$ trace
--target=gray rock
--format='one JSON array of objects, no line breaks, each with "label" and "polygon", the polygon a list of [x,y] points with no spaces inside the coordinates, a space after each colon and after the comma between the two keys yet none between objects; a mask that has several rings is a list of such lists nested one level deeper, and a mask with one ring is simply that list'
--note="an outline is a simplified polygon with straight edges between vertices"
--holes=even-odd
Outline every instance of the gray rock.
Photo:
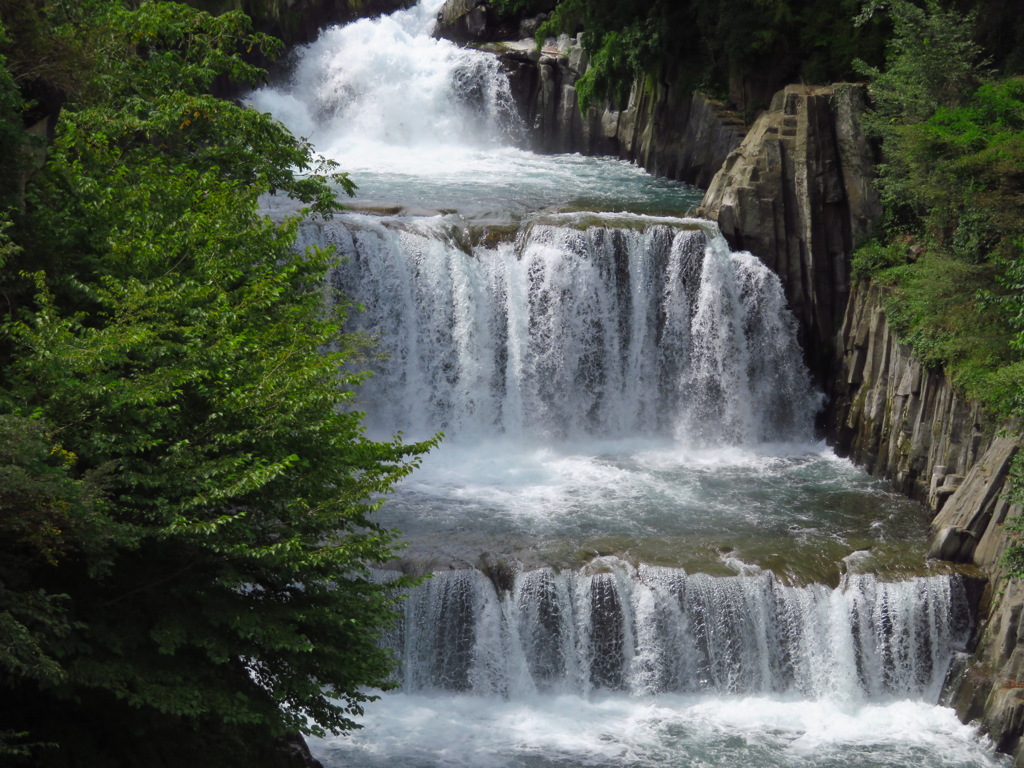
[{"label": "gray rock", "polygon": [[[809,363],[820,384],[827,387],[832,379],[836,337],[849,294],[850,261],[855,243],[881,215],[880,200],[872,185],[874,168],[869,142],[861,130],[860,115],[867,105],[862,85],[838,84],[820,87],[791,85],[776,94],[768,111],[759,117],[739,147],[733,152],[711,182],[698,213],[715,221],[734,248],[748,250],[762,259],[781,278],[791,307],[797,317]],[[905,388],[912,389],[913,381],[909,378]]]},{"label": "gray rock", "polygon": [[976,543],[976,537],[968,531],[954,527],[943,527],[934,537],[930,548],[926,557],[931,560],[962,561],[969,560],[974,550]]},{"label": "gray rock", "polygon": [[[494,42],[510,36],[513,32],[509,25],[501,20],[486,0],[447,0],[439,12],[434,32],[435,37],[448,39],[460,44]],[[518,28],[518,22],[514,25]]]},{"label": "gray rock", "polygon": [[[640,81],[634,85],[625,104],[604,103],[592,105],[584,116],[577,113],[575,88],[568,90],[589,68],[589,61],[578,40],[559,39],[559,53],[546,54],[541,60],[544,65],[555,67],[555,72],[546,74],[538,68],[526,66],[527,54],[512,48],[501,53],[512,82],[513,92],[528,125],[533,126],[533,149],[543,152],[573,152],[614,155],[637,163],[652,173],[705,187],[746,133],[746,124],[722,104],[702,94],[694,93],[681,97],[668,78],[652,86]],[[574,116],[556,93],[553,99],[546,90],[547,81],[557,81],[561,93],[573,102]]]}]

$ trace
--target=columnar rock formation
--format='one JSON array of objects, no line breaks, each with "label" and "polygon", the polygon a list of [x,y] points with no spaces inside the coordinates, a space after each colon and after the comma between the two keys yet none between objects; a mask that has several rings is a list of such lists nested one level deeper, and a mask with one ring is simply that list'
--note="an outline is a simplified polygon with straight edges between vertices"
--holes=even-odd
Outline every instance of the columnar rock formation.
[{"label": "columnar rock formation", "polygon": [[558,44],[536,51],[530,42],[500,44],[493,48],[502,58],[508,69],[514,94],[527,123],[534,150],[542,152],[575,152],[614,155],[637,163],[653,174],[706,187],[727,156],[740,144],[748,126],[721,103],[705,95],[681,90],[666,79],[652,84],[635,82],[623,108],[606,102],[581,114],[575,83],[587,71],[588,59],[579,43],[564,37]]},{"label": "columnar rock formation", "polygon": [[979,403],[966,400],[956,392],[941,370],[927,370],[913,356],[909,347],[899,342],[889,326],[882,302],[882,289],[864,284],[854,286],[847,308],[839,340],[841,368],[836,376],[833,437],[838,452],[847,455],[874,475],[891,479],[898,490],[938,510],[992,443],[995,428],[986,425]]},{"label": "columnar rock formation", "polygon": [[866,105],[863,86],[840,84],[822,87],[792,85],[775,95],[771,108],[758,119],[739,148],[730,155],[712,182],[698,213],[716,221],[733,248],[748,250],[763,259],[782,279],[792,308],[798,319],[809,364],[823,386],[828,386],[836,356],[835,341],[849,293],[850,260],[854,246],[880,216],[880,202],[872,185],[874,158],[858,119]]},{"label": "columnar rock formation", "polygon": [[928,504],[934,512],[931,558],[976,566],[990,578],[980,609],[980,624],[976,652],[949,686],[948,696],[963,721],[979,720],[1001,750],[1016,753],[1016,765],[1024,765],[1021,736],[1024,731],[1024,583],[1008,578],[1001,559],[1011,539],[1004,523],[1024,512],[1008,500],[1008,473],[1021,442],[1014,435],[1016,425],[987,424],[979,405],[960,396],[941,371],[924,369],[892,332],[886,318],[880,289],[858,284],[853,289],[841,333],[842,360],[836,386],[836,447],[879,477],[890,478],[901,491]]}]

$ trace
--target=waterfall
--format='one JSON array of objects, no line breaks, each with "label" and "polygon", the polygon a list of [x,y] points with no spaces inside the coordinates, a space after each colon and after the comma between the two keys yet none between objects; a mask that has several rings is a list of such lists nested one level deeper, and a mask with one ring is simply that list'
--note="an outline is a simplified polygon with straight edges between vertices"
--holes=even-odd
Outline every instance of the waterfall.
[{"label": "waterfall", "polygon": [[429,32],[442,2],[433,1],[396,13],[325,30],[316,41],[298,51],[286,82],[253,93],[248,99],[256,108],[273,113],[296,133],[313,141],[320,152],[339,161],[347,171],[387,168],[397,172],[440,170],[468,151],[516,143],[524,130],[512,99],[508,81],[495,56],[431,38]]},{"label": "waterfall", "polygon": [[487,247],[469,247],[463,226],[441,217],[416,220],[351,217],[319,229],[319,237],[337,246],[343,262],[333,276],[339,292],[365,308],[352,316],[352,329],[377,334],[380,356],[374,363],[374,376],[359,394],[373,424],[421,435],[441,429],[457,440],[497,433],[547,439],[668,435],[690,446],[758,444],[764,442],[808,439],[819,398],[811,389],[779,281],[760,261],[746,253],[732,253],[712,223],[638,216],[589,217],[585,227],[577,215],[547,216],[526,226],[514,241]]},{"label": "waterfall", "polygon": [[272,84],[247,95],[246,103],[283,121],[295,135],[307,138],[321,154],[337,162],[359,186],[358,203],[428,210],[454,210],[505,215],[510,211],[526,213],[552,205],[578,204],[608,206],[610,210],[687,210],[701,200],[699,191],[668,180],[652,178],[635,166],[608,158],[585,158],[575,155],[540,157],[521,148],[529,143],[499,58],[482,51],[460,47],[429,35],[442,0],[425,0],[411,8],[393,14],[324,30],[316,41],[297,50],[290,58],[291,69]]},{"label": "waterfall", "polygon": [[886,583],[871,575],[849,575],[835,590],[822,585],[786,586],[768,573],[752,576],[718,577],[606,560],[585,571],[558,572],[548,567],[519,573],[502,585],[474,568],[437,573],[408,597],[402,627],[391,640],[402,666],[397,678],[407,692],[438,690],[462,691],[482,695],[573,694],[586,696],[597,691],[622,691],[634,695],[678,693],[777,695],[846,702],[909,698],[936,701],[953,653],[963,650],[970,632],[970,616],[960,578],[942,575]]},{"label": "waterfall", "polygon": [[[312,741],[314,755],[330,768],[578,768],[677,768],[683,765],[783,768],[996,768],[1000,758],[948,709],[934,706],[952,658],[967,645],[971,622],[961,578],[940,574],[889,582],[874,573],[897,573],[924,561],[928,522],[923,512],[813,441],[812,422],[822,398],[812,389],[778,279],[752,254],[731,252],[713,223],[684,218],[701,193],[614,159],[530,154],[498,58],[429,36],[442,0],[424,0],[411,9],[325,31],[318,41],[297,51],[287,76],[247,97],[340,165],[360,187],[351,212],[302,225],[300,245],[335,245],[339,260],[325,289],[329,300],[352,300],[347,329],[375,339],[364,366],[374,371],[351,400],[375,437],[446,435],[417,471],[394,489],[374,520],[409,541],[401,568],[436,573],[406,596],[401,619],[384,640],[399,662],[393,690],[355,716],[365,729]],[[290,208],[277,198],[264,202],[272,214]]]}]

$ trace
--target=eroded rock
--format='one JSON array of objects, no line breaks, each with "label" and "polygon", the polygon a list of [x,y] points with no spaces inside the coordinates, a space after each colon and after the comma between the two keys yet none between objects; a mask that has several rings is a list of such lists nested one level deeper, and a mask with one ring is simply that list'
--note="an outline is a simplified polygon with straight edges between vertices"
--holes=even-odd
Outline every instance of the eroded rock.
[{"label": "eroded rock", "polygon": [[849,295],[850,261],[855,244],[881,216],[880,200],[872,185],[874,174],[874,154],[860,126],[860,116],[867,104],[862,85],[838,84],[820,87],[792,85],[777,93],[769,110],[758,118],[740,146],[732,152],[712,181],[698,213],[716,221],[732,246],[755,254],[779,275],[799,324],[809,364],[820,385],[828,389],[836,356],[835,339]]}]

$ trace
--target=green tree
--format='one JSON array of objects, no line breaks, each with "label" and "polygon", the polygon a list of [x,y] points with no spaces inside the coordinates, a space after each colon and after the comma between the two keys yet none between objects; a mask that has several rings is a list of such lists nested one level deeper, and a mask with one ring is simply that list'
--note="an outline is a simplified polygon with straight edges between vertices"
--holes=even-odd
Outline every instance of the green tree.
[{"label": "green tree", "polygon": [[928,0],[920,7],[906,0],[868,0],[856,23],[863,26],[882,13],[892,21],[893,33],[889,41],[884,69],[859,61],[859,70],[870,79],[869,88],[875,111],[865,116],[865,128],[884,144],[884,160],[878,169],[878,183],[890,226],[911,226],[929,210],[927,201],[919,198],[911,167],[915,159],[911,143],[917,127],[935,115],[938,110],[958,107],[977,88],[984,73],[981,50],[972,40],[973,18],[942,7],[934,0]]},{"label": "green tree", "polygon": [[855,271],[889,283],[888,315],[926,363],[944,366],[970,395],[986,402],[1001,418],[1015,413],[1019,396],[1020,354],[1013,332],[1019,331],[1020,293],[1012,287],[1024,231],[1024,143],[1024,83],[1019,79],[987,80],[981,50],[971,41],[973,19],[942,8],[932,0],[919,7],[904,0],[866,3],[865,16],[884,7],[893,19],[894,31],[885,72],[865,66],[876,109],[866,122],[881,142],[884,156],[878,181],[886,211],[888,245],[865,248],[855,257]]},{"label": "green tree", "polygon": [[[51,706],[99,709],[110,704],[188,723],[256,724],[269,735],[347,729],[369,695],[366,686],[387,687],[392,661],[377,641],[407,580],[381,585],[368,569],[391,558],[397,541],[371,518],[383,496],[433,444],[368,441],[351,393],[364,374],[352,368],[360,342],[343,334],[345,302],[328,300],[324,279],[334,260],[329,252],[294,248],[302,216],[337,210],[336,190],[351,191],[353,185],[270,117],[206,95],[214,77],[259,78],[238,54],[271,41],[252,34],[240,13],[214,17],[173,3],[94,0],[88,7],[87,40],[68,43],[88,75],[67,91],[55,140],[26,188],[23,211],[13,214],[0,281],[10,314],[3,327],[0,431],[23,436],[0,456],[0,476],[19,478],[0,497],[0,633],[15,640],[0,653],[1,731],[60,743],[61,725],[44,719]],[[310,206],[295,218],[275,223],[258,214],[259,197],[275,190]],[[66,749],[34,753],[35,764],[84,761]],[[26,81],[28,75],[7,62],[0,83]]]}]

